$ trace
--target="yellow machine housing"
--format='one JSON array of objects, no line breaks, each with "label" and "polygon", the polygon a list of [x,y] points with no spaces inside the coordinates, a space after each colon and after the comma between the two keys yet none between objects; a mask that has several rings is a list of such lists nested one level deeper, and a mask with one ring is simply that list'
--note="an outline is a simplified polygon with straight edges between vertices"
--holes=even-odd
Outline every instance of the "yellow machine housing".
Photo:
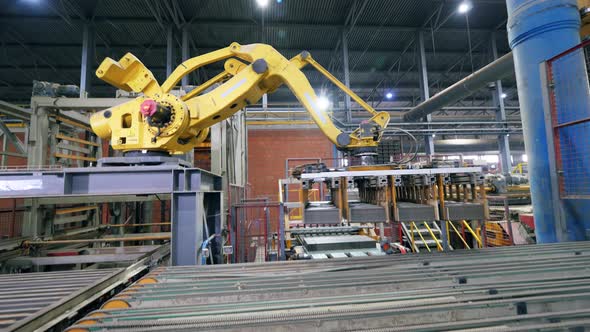
[{"label": "yellow machine housing", "polygon": [[[303,52],[289,60],[269,45],[261,44],[242,45],[234,42],[228,47],[189,59],[178,66],[162,85],[158,83],[152,73],[130,52],[117,61],[107,57],[96,71],[97,77],[120,89],[144,94],[133,100],[94,114],[90,120],[91,127],[99,137],[110,140],[113,149],[125,151],[156,151],[177,154],[185,153],[207,138],[210,126],[227,118],[246,106],[258,102],[264,94],[273,92],[285,83],[307,111],[324,134],[338,147],[344,149],[375,148],[380,140],[390,118],[388,112],[377,112],[315,61],[308,52]],[[373,116],[352,133],[344,133],[334,125],[325,109],[320,106],[317,96],[301,69],[309,63],[313,66]],[[225,59],[224,71],[180,98],[169,93],[183,77],[201,67]]]}]

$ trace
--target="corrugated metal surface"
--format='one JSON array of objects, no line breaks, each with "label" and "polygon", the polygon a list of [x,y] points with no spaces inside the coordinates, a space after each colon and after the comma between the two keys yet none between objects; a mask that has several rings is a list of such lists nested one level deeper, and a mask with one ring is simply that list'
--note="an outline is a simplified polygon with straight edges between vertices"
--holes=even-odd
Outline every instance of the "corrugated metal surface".
[{"label": "corrugated metal surface", "polygon": [[436,331],[461,330],[512,331],[585,330],[590,324],[590,270],[584,267],[590,263],[590,242],[577,242],[546,245],[460,250],[441,253],[304,261],[293,261],[276,263],[224,265],[200,267],[164,267],[155,269],[140,281],[116,296],[101,309],[80,321],[76,331],[186,331],[209,330],[238,331],[343,331],[362,330],[385,331]]}]

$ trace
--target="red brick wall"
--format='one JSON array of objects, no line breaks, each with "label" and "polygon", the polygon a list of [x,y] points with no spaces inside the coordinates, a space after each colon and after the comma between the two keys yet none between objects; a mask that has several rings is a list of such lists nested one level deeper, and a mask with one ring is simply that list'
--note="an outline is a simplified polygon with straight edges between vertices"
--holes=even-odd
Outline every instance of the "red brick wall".
[{"label": "red brick wall", "polygon": [[[269,197],[272,202],[278,200],[278,180],[285,177],[285,159],[290,158],[319,158],[326,159],[333,158],[333,144],[317,129],[264,130],[250,128],[248,132],[248,181],[251,187],[250,198],[263,197]],[[290,162],[290,168],[299,164],[314,162],[313,161]]]}]

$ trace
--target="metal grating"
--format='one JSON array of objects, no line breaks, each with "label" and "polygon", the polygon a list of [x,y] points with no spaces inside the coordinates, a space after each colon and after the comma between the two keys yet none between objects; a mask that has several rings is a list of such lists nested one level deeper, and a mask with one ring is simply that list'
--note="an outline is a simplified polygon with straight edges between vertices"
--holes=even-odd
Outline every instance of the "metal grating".
[{"label": "metal grating", "polygon": [[[555,57],[547,62],[548,75],[552,88],[550,92],[550,102],[557,170],[559,177],[559,190],[561,198],[568,199],[590,199],[590,171],[588,155],[590,155],[590,142],[587,137],[590,130],[590,105],[581,103],[579,96],[582,88],[586,95],[590,94],[587,68],[590,63],[588,55],[590,48],[590,42],[585,42]],[[585,58],[585,63],[580,61],[580,57]]]}]

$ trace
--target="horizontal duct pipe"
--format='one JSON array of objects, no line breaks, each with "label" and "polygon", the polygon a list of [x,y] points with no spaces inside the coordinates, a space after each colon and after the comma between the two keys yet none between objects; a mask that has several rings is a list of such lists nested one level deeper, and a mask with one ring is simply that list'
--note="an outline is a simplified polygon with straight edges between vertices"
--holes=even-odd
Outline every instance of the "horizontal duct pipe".
[{"label": "horizontal duct pipe", "polygon": [[[467,154],[471,153],[476,154],[483,152],[498,151],[498,145],[497,140],[487,139],[470,139],[458,138],[460,139],[435,140],[434,142],[437,153],[460,153]],[[522,140],[510,140],[510,145],[512,153],[520,152],[524,152],[524,144]]]},{"label": "horizontal duct pipe", "polygon": [[462,99],[471,95],[478,90],[487,86],[488,82],[494,82],[514,72],[514,61],[512,53],[509,53],[484,67],[437,94],[428,100],[415,107],[403,115],[403,120],[409,122],[414,121],[418,121],[428,115]]}]

